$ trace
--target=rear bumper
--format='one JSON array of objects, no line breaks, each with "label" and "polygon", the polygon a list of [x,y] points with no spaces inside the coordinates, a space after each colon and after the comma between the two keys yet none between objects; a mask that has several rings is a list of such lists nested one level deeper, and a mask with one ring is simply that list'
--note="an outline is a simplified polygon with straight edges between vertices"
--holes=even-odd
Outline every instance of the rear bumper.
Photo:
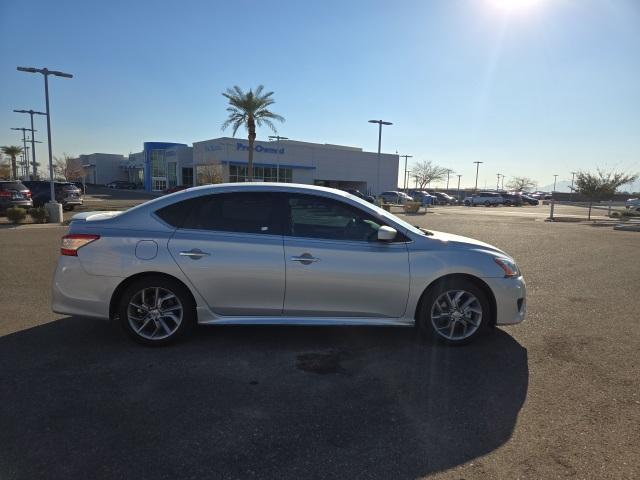
[{"label": "rear bumper", "polygon": [[77,257],[65,256],[60,256],[53,280],[52,289],[52,310],[56,313],[109,319],[109,306],[111,298],[117,286],[123,279],[119,277],[98,276],[87,274]]},{"label": "rear bumper", "polygon": [[507,325],[516,324],[522,322],[526,315],[527,302],[526,299],[526,286],[523,276],[516,278],[485,278],[483,279],[493,291],[496,302],[496,325]]}]

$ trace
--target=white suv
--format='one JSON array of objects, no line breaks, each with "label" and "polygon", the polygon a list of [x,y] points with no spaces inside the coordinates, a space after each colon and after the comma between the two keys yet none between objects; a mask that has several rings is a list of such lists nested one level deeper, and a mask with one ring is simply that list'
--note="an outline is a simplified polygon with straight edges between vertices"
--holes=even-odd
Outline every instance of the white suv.
[{"label": "white suv", "polygon": [[504,203],[504,199],[499,193],[493,192],[480,192],[472,195],[464,199],[464,205],[469,206],[485,205],[486,206],[496,206]]}]

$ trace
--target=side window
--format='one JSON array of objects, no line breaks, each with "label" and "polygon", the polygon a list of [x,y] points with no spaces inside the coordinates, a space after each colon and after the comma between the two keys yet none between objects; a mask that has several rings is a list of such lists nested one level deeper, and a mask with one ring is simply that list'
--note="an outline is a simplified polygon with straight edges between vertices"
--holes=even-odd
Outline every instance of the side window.
[{"label": "side window", "polygon": [[276,196],[267,193],[251,192],[241,193],[218,194],[207,196],[203,200],[186,219],[183,228],[259,234],[281,234],[281,223],[278,219]]},{"label": "side window", "polygon": [[324,197],[308,195],[293,195],[288,197],[287,204],[289,215],[289,226],[284,233],[292,236],[336,240],[363,241],[374,241],[377,237],[377,231],[383,223],[357,208],[342,202]]},{"label": "side window", "polygon": [[164,208],[156,212],[162,219],[179,228],[260,234],[281,234],[282,229],[278,211],[277,197],[273,194],[256,192],[247,192],[245,193],[224,193],[204,196],[184,201]]}]

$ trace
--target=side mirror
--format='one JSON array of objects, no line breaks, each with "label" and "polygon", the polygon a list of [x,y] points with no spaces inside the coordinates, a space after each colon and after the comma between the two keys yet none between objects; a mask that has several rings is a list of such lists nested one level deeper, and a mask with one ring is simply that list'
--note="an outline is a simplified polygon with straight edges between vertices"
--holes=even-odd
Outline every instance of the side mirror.
[{"label": "side mirror", "polygon": [[390,227],[386,226],[381,226],[377,232],[377,237],[378,241],[390,242],[394,240],[397,234],[396,230]]}]

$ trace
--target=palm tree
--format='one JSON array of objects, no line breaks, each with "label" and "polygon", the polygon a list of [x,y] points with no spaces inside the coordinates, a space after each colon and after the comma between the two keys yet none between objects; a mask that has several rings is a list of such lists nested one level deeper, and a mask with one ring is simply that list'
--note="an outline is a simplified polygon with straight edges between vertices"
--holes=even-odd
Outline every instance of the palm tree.
[{"label": "palm tree", "polygon": [[276,120],[282,122],[286,121],[283,117],[270,111],[268,107],[275,103],[272,97],[273,92],[263,93],[264,86],[260,85],[256,88],[255,93],[251,88],[248,92],[244,92],[240,87],[236,86],[227,89],[222,95],[228,99],[230,105],[227,109],[229,116],[222,126],[222,131],[232,125],[234,138],[240,127],[244,125],[248,132],[248,143],[249,141],[247,173],[249,182],[253,180],[253,160],[254,144],[256,137],[256,125],[259,126],[267,125],[275,134],[277,131],[271,120]]},{"label": "palm tree", "polygon": [[11,158],[11,166],[12,178],[15,179],[17,178],[17,170],[16,157],[23,152],[23,148],[18,146],[5,146],[1,148],[3,153]]}]

